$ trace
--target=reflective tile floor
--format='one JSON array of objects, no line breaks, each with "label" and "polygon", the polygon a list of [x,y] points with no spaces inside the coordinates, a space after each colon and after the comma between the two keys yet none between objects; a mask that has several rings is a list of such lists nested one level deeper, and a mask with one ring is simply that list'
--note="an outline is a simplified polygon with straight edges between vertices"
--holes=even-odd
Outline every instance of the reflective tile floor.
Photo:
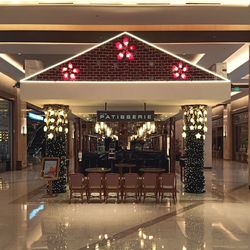
[{"label": "reflective tile floor", "polygon": [[117,250],[122,249],[132,250],[141,249],[153,250],[158,249],[182,250],[207,249],[223,250],[228,249],[250,249],[250,192],[247,185],[248,173],[247,165],[235,162],[216,160],[213,169],[205,171],[206,181],[206,193],[197,195],[183,193],[181,184],[178,185],[178,201],[176,206],[168,200],[157,204],[149,199],[145,204],[132,202],[118,204],[113,200],[106,204],[95,201],[89,204],[76,202],[69,204],[68,199],[68,194],[62,194],[54,198],[45,198],[45,182],[39,178],[40,169],[29,169],[21,171],[2,173],[0,181],[0,249],[16,250],[33,249],[92,249],[96,250],[107,249]]}]

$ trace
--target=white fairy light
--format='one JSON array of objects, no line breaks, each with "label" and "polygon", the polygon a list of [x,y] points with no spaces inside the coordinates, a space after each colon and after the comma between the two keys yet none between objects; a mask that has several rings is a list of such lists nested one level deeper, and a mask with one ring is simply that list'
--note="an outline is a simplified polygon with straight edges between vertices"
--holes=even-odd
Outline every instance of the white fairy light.
[{"label": "white fairy light", "polygon": [[197,139],[200,139],[201,137],[201,135],[202,134],[198,133],[195,135]]},{"label": "white fairy light", "polygon": [[188,128],[190,128],[190,130],[194,130],[194,126],[192,125]]}]

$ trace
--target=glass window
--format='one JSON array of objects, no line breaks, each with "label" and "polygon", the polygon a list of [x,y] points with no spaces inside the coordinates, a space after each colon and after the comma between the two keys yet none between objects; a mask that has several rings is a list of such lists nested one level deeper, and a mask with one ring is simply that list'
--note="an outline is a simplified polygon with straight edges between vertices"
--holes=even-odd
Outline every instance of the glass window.
[{"label": "glass window", "polygon": [[4,99],[0,99],[0,172],[7,171],[11,169],[12,155],[12,102]]}]

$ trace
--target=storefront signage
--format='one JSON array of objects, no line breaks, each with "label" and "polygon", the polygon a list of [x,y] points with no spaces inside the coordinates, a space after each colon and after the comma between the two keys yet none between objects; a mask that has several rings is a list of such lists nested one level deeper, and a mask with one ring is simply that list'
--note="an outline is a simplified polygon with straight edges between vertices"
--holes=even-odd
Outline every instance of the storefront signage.
[{"label": "storefront signage", "polygon": [[154,111],[97,111],[97,121],[101,121],[106,122],[111,121],[109,122],[122,121],[154,121]]},{"label": "storefront signage", "polygon": [[44,119],[44,117],[40,115],[33,113],[29,112],[28,114],[28,118],[33,119],[31,120],[43,121]]}]

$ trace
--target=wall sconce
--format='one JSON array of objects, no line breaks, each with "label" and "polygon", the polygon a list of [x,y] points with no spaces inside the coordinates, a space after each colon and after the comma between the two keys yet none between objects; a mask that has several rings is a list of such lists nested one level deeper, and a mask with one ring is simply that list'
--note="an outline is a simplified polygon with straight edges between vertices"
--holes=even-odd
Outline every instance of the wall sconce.
[{"label": "wall sconce", "polygon": [[23,135],[27,135],[27,118],[23,117],[22,116],[21,125],[21,134]]},{"label": "wall sconce", "polygon": [[227,126],[225,125],[223,125],[223,137],[227,137]]}]

